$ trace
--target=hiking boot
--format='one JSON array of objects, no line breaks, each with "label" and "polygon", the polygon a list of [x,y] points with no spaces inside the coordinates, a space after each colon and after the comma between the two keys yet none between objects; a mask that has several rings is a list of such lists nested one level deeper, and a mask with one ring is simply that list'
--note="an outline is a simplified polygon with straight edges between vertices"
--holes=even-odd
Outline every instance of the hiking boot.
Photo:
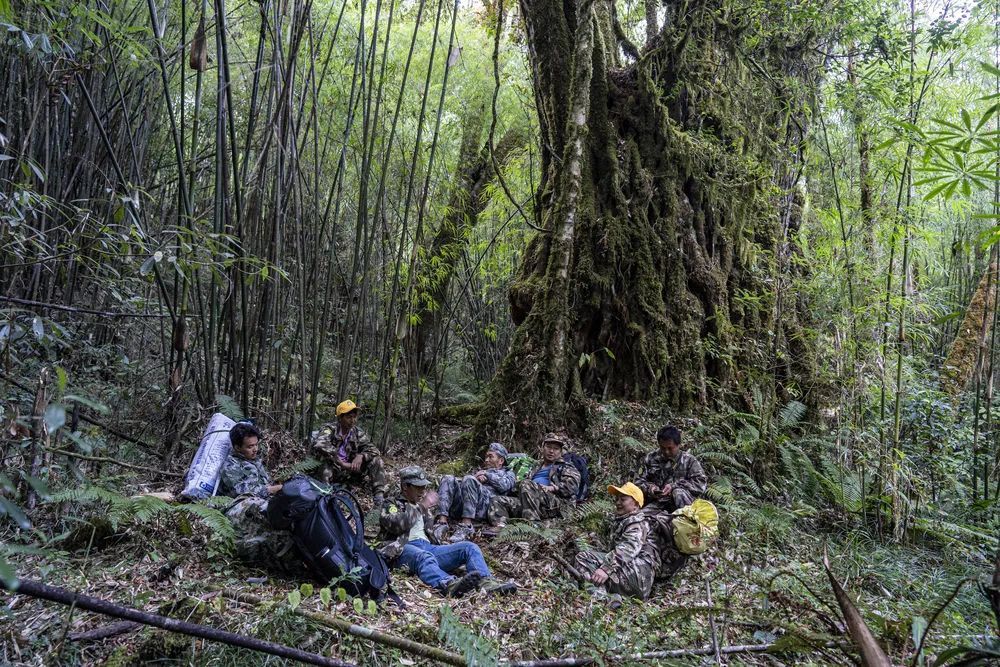
[{"label": "hiking boot", "polygon": [[489,538],[493,538],[497,537],[500,533],[506,526],[506,522],[502,522],[495,525],[488,526],[480,531],[480,534],[484,537]]},{"label": "hiking boot", "polygon": [[480,585],[480,590],[489,595],[498,595],[502,596],[515,594],[519,587],[511,580],[501,582],[494,578],[490,578],[484,579]]},{"label": "hiking boot", "polygon": [[432,543],[439,544],[445,544],[445,538],[450,528],[449,523],[438,523],[433,526],[430,531],[430,535]]},{"label": "hiking boot", "polygon": [[463,576],[452,579],[446,586],[443,592],[446,597],[460,597],[472,591],[477,589],[483,576],[476,572],[471,572]]},{"label": "hiking boot", "polygon": [[460,524],[448,541],[454,543],[469,540],[472,538],[475,533],[475,527],[471,525]]}]

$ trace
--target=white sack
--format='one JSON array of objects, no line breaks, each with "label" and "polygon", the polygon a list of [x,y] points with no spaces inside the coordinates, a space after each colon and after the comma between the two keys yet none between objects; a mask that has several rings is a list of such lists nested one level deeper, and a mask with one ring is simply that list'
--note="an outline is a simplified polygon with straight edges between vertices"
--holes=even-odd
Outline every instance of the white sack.
[{"label": "white sack", "polygon": [[218,479],[231,449],[229,432],[235,424],[233,420],[221,413],[216,413],[211,418],[185,478],[185,485],[181,496],[190,499],[203,499],[214,495]]}]

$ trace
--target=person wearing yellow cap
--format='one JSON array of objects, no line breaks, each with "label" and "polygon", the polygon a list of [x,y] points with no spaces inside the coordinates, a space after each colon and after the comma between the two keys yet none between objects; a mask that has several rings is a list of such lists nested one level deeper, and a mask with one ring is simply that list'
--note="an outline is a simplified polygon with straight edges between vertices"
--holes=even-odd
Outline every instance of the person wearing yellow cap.
[{"label": "person wearing yellow cap", "polygon": [[659,562],[659,555],[655,540],[650,539],[650,524],[641,510],[644,500],[643,492],[632,481],[619,486],[608,486],[608,491],[614,498],[616,510],[610,541],[611,550],[607,552],[588,550],[577,554],[576,565],[582,575],[599,588],[608,593],[645,599],[649,596]]},{"label": "person wearing yellow cap", "polygon": [[368,435],[357,425],[359,408],[352,400],[345,400],[336,406],[337,423],[325,424],[314,437],[313,449],[323,465],[320,474],[322,480],[329,483],[340,483],[367,487],[373,495],[376,506],[382,506],[388,487],[388,480],[378,448],[372,443]]}]

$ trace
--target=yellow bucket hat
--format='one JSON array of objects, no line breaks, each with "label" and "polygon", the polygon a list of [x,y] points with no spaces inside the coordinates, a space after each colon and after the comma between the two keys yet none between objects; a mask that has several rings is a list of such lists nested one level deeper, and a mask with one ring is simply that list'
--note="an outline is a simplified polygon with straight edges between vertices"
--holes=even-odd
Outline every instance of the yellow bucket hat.
[{"label": "yellow bucket hat", "polygon": [[354,402],[350,400],[345,400],[337,405],[336,410],[336,416],[338,417],[356,410],[358,410],[358,406]]},{"label": "yellow bucket hat", "polygon": [[612,495],[622,495],[632,497],[641,508],[644,504],[644,496],[642,490],[633,483],[631,482],[627,482],[620,487],[618,487],[611,485],[608,486],[608,492]]}]

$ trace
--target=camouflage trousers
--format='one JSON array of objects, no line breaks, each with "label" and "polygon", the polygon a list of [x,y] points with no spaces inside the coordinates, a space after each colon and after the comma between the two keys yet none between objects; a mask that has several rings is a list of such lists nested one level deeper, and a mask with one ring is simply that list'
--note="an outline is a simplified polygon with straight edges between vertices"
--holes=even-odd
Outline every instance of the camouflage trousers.
[{"label": "camouflage trousers", "polygon": [[385,471],[383,460],[379,457],[375,457],[362,466],[358,472],[348,471],[335,464],[325,463],[320,473],[322,481],[364,488],[374,495],[380,493],[384,495],[388,492],[389,484],[389,479]]},{"label": "camouflage trousers", "polygon": [[497,496],[493,498],[489,506],[488,519],[491,524],[495,525],[506,522],[511,517],[537,521],[545,519],[558,518],[563,516],[568,506],[568,502],[542,489],[540,485],[530,480],[524,480],[519,485],[514,496]]},{"label": "camouflage trousers", "polygon": [[669,497],[661,498],[648,502],[643,508],[643,512],[647,517],[664,512],[672,512],[679,508],[684,507],[693,503],[694,498],[688,490],[681,488],[673,488]]},{"label": "camouflage trousers", "polygon": [[236,554],[241,560],[255,564],[273,567],[286,571],[296,571],[302,568],[298,553],[289,532],[271,528],[266,515],[268,500],[254,496],[239,498],[225,513],[234,528]]},{"label": "camouflage trousers", "polygon": [[[637,559],[624,566],[612,569],[608,574],[609,576],[603,586],[608,593],[623,595],[644,599],[648,597],[651,591],[656,571],[656,564],[642,559]],[[584,551],[577,554],[576,559],[576,567],[582,574],[589,576],[601,567],[607,557],[606,553],[591,551]]]},{"label": "camouflage trousers", "polygon": [[482,484],[474,477],[470,475],[460,478],[451,475],[447,475],[442,478],[439,488],[438,514],[447,516],[451,518],[482,520],[486,519],[491,501],[494,495],[491,489]]}]

